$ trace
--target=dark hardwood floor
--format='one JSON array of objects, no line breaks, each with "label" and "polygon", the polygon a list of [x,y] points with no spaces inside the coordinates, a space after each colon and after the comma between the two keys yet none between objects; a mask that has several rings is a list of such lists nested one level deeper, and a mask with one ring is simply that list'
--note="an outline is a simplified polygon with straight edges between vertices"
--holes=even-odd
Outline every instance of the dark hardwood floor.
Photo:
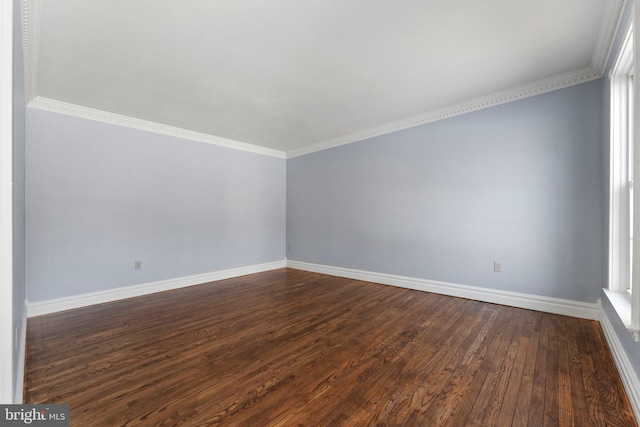
[{"label": "dark hardwood floor", "polygon": [[293,270],[280,270],[28,319],[25,403],[69,403],[71,426],[170,425],[197,426],[222,425],[255,426],[401,426],[502,426],[593,425],[632,426],[637,425],[598,322],[542,313]]}]

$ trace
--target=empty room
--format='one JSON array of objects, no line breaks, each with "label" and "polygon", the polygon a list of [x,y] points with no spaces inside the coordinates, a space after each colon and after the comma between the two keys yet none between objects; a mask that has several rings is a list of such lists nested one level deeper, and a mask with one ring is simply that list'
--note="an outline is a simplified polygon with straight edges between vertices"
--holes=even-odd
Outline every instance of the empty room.
[{"label": "empty room", "polygon": [[0,425],[27,425],[27,413],[59,415],[68,426],[216,426],[419,426],[636,425],[640,415],[640,235],[640,186],[633,184],[640,170],[640,85],[634,84],[634,65],[640,53],[640,7],[635,0],[293,1],[7,0],[0,5]]}]

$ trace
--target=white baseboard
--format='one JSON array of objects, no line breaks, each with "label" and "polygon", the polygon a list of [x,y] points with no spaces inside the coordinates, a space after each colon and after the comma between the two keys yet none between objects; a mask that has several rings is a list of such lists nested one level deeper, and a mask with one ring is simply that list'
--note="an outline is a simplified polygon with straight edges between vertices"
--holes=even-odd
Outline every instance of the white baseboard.
[{"label": "white baseboard", "polygon": [[600,324],[616,365],[628,397],[637,420],[640,420],[640,381],[627,354],[622,345],[605,310],[601,306],[600,311]]},{"label": "white baseboard", "polygon": [[22,326],[19,339],[19,353],[17,362],[15,387],[14,394],[14,404],[22,404],[23,402],[24,383],[26,356],[26,343],[27,321],[27,308],[26,303],[23,312]]},{"label": "white baseboard", "polygon": [[272,270],[285,267],[285,260],[278,261],[235,268],[202,274],[123,287],[73,296],[38,302],[27,302],[27,316],[32,317],[109,302],[134,297],[181,288],[226,279]]},{"label": "white baseboard", "polygon": [[409,277],[337,267],[287,260],[285,265],[289,268],[366,281],[405,288],[441,294],[510,306],[593,320],[599,320],[599,304],[582,302],[492,289]]}]

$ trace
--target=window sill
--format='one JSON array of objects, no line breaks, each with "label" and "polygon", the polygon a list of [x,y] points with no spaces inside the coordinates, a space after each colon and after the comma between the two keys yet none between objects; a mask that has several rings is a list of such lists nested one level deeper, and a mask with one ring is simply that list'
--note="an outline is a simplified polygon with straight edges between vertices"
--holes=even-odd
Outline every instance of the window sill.
[{"label": "window sill", "polygon": [[622,322],[633,337],[636,342],[640,342],[640,331],[636,330],[631,327],[631,313],[632,309],[631,296],[628,292],[614,292],[604,288],[604,292],[614,308]]}]

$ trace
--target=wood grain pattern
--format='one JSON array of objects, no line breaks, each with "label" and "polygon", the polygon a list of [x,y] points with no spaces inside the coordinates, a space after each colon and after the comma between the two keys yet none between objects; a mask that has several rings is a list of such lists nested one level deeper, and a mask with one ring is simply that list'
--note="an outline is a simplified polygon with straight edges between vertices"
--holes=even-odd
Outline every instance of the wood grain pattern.
[{"label": "wood grain pattern", "polygon": [[216,426],[373,426],[460,426],[597,425],[637,426],[598,322],[484,303],[288,269],[284,269],[30,319],[28,325],[25,403],[69,403],[72,426]]}]

